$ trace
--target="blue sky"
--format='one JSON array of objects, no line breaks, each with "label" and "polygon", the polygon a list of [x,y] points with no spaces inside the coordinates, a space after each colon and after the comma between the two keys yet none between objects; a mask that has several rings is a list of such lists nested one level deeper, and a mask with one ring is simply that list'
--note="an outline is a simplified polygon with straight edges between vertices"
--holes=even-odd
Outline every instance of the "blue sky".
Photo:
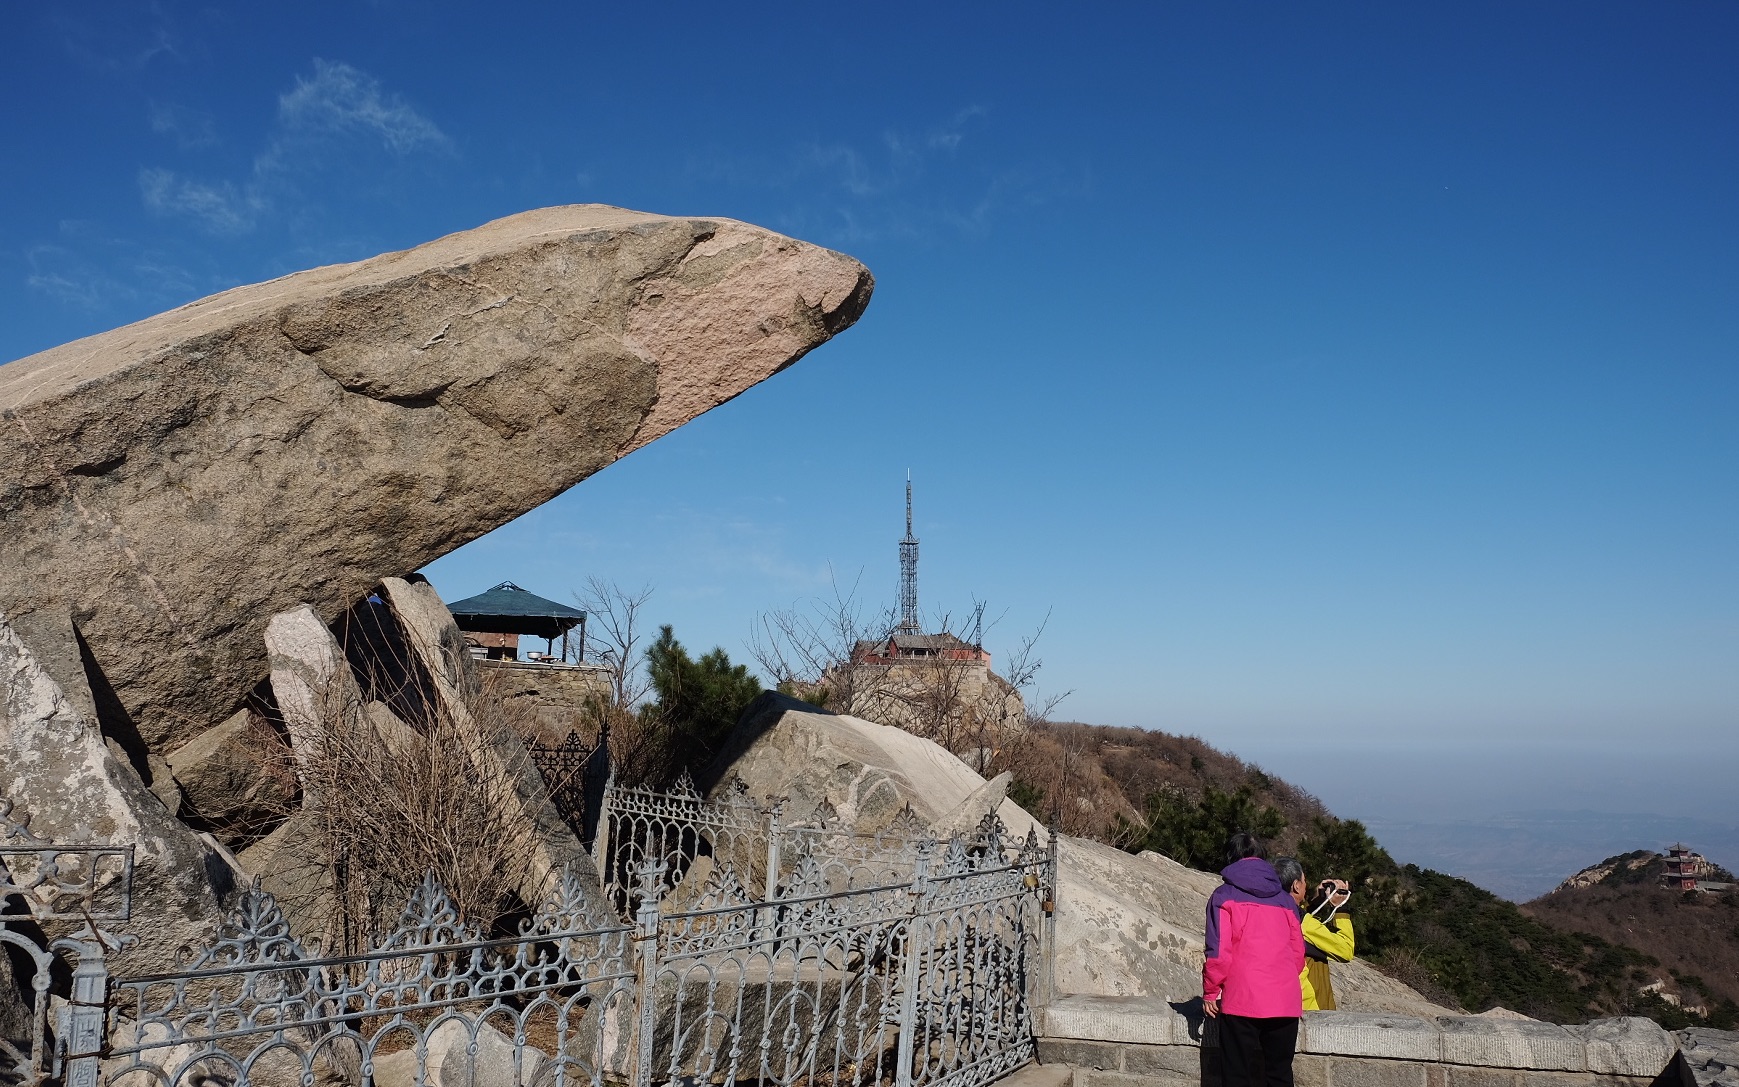
[{"label": "blue sky", "polygon": [[827,592],[830,573],[891,599],[906,469],[916,478],[924,607],[961,612],[988,598],[998,653],[1050,613],[1041,681],[1076,719],[1193,732],[1284,769],[1287,751],[1640,751],[1684,744],[1722,781],[1739,772],[1739,367],[1739,65],[1739,9],[1728,4],[1186,5],[479,5],[385,2],[338,5],[53,4],[11,10],[0,179],[0,358],[16,358],[238,284],[411,245],[529,207],[585,201],[745,219],[855,254],[878,275],[877,296],[858,326],[802,363],[430,569],[449,599],[508,578],[561,600],[589,574],[656,588],[652,612],[688,643],[741,655],[753,615]]}]

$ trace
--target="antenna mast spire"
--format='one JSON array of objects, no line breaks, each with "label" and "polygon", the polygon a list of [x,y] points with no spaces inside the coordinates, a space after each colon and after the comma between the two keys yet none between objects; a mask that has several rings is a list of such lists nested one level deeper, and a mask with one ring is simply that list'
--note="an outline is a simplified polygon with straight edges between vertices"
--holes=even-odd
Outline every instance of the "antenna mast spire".
[{"label": "antenna mast spire", "polygon": [[917,598],[917,569],[919,542],[913,534],[912,497],[911,475],[909,469],[906,485],[906,535],[899,543],[900,565],[900,621],[897,632],[915,634],[921,632]]}]

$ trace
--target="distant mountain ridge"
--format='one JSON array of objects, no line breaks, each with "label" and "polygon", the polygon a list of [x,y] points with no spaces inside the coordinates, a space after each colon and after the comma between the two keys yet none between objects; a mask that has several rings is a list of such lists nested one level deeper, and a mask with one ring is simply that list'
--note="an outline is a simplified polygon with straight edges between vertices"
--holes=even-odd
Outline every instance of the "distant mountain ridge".
[{"label": "distant mountain ridge", "polygon": [[1467,818],[1426,822],[1372,819],[1365,822],[1393,853],[1426,867],[1454,873],[1515,902],[1527,902],[1547,893],[1593,858],[1627,851],[1656,849],[1677,839],[1695,843],[1703,853],[1731,864],[1739,862],[1739,827],[1713,820],[1667,816],[1644,812],[1619,812],[1564,809],[1541,809],[1472,814]]}]

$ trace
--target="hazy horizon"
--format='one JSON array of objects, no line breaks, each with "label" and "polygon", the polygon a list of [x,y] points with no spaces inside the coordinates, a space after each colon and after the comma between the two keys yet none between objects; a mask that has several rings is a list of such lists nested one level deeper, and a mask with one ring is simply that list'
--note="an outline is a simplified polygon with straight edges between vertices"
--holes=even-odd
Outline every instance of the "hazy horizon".
[{"label": "hazy horizon", "polygon": [[1732,767],[1718,760],[1683,759],[1660,749],[1569,751],[1553,747],[1516,746],[1471,752],[1418,749],[1344,750],[1278,747],[1239,755],[1320,798],[1337,816],[1360,820],[1397,860],[1459,876],[1517,902],[1547,893],[1568,876],[1611,856],[1637,849],[1661,850],[1678,840],[1731,870],[1739,870],[1739,814],[1735,811]]}]

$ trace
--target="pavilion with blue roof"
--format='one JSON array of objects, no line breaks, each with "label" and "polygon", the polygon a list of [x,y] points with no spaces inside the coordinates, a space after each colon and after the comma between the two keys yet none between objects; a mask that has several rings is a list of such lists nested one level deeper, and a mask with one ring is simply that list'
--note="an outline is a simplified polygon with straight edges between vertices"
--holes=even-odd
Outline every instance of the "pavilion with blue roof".
[{"label": "pavilion with blue roof", "polygon": [[[518,636],[528,635],[546,638],[546,659],[568,662],[570,653],[569,631],[578,626],[579,634],[575,663],[583,663],[586,612],[539,596],[509,581],[505,581],[484,592],[453,603],[448,607],[461,630],[475,643],[486,650],[489,659],[518,660]],[[560,658],[553,657],[556,638],[561,640]]]}]

